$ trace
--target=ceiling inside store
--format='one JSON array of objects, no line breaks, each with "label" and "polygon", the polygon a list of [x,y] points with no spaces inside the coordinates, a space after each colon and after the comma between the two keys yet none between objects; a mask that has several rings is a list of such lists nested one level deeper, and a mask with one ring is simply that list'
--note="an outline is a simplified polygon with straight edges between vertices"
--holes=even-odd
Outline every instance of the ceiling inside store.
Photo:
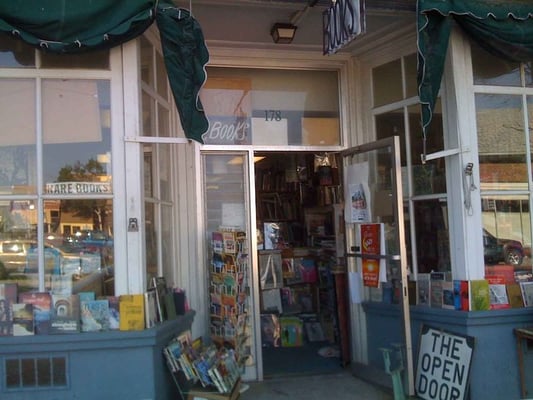
[{"label": "ceiling inside store", "polygon": [[[192,10],[193,15],[201,25],[207,44],[244,48],[248,47],[270,49],[316,50],[322,52],[322,14],[331,4],[331,0],[173,0],[177,6]],[[366,33],[356,39],[342,50],[342,52],[355,52],[366,46],[376,38],[384,38],[390,33],[407,26],[415,27],[416,0],[366,0]],[[274,44],[270,32],[272,25],[277,22],[284,23],[292,22],[298,27],[292,44]]]}]

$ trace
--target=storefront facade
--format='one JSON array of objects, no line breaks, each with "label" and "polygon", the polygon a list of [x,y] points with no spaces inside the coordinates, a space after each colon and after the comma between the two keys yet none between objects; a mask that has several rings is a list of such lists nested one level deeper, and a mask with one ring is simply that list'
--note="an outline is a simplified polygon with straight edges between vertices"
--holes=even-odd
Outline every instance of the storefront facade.
[{"label": "storefront facade", "polygon": [[[328,154],[398,136],[403,198],[403,218],[398,221],[387,202],[376,207],[376,222],[405,225],[405,260],[391,262],[388,268],[401,265],[403,279],[414,281],[433,270],[450,274],[452,280],[481,280],[493,269],[508,270],[512,262],[507,254],[488,260],[482,228],[495,237],[512,239],[521,244],[520,260],[513,268],[531,272],[531,138],[533,90],[531,63],[506,63],[475,45],[457,25],[452,29],[439,96],[423,141],[417,83],[417,30],[415,2],[399,2],[395,10],[379,2],[367,4],[367,32],[335,55],[322,55],[322,13],[330,2],[266,2],[223,4],[194,3],[192,13],[203,29],[209,50],[207,81],[200,94],[210,125],[200,144],[181,128],[186,119],[177,112],[157,26],[151,26],[141,35],[113,48],[79,55],[49,55],[6,35],[0,38],[0,84],[2,121],[3,180],[1,193],[3,246],[28,242],[32,248],[22,262],[27,268],[33,251],[35,271],[24,270],[5,254],[2,283],[18,283],[19,292],[50,291],[58,281],[48,269],[56,247],[61,260],[73,260],[81,269],[61,261],[63,279],[74,282],[75,292],[96,291],[97,297],[144,293],[153,276],[164,276],[170,285],[184,290],[193,313],[143,332],[80,332],[68,336],[0,337],[2,348],[0,393],[10,399],[23,399],[30,391],[44,398],[92,398],[98,393],[78,390],[86,384],[82,363],[107,375],[113,369],[150,365],[147,380],[125,372],[124,379],[140,382],[128,398],[166,398],[176,392],[161,357],[161,348],[176,331],[191,328],[193,336],[213,337],[211,285],[213,231],[231,226],[247,235],[247,272],[245,381],[264,379],[261,339],[260,240],[255,231],[262,211],[255,166],[258,156],[271,153]],[[470,398],[517,398],[521,393],[513,329],[533,324],[533,315],[528,308],[468,312],[419,305],[417,291],[401,290],[402,280],[395,277],[378,289],[362,289],[362,302],[349,301],[349,361],[356,375],[387,379],[380,348],[404,342],[407,331],[413,336],[407,345],[406,391],[414,391],[419,332],[425,325],[476,338],[470,373]],[[274,21],[292,18],[300,23],[293,44],[272,44],[269,30]],[[43,370],[63,370],[56,381],[25,381],[25,363],[34,363],[36,371],[44,353],[48,364]],[[361,271],[357,258],[343,257],[346,272]],[[347,235],[352,242],[342,246],[348,254],[359,238]],[[108,355],[107,370],[97,359]],[[113,361],[113,352],[124,355],[121,362]],[[394,293],[389,304],[383,294],[388,290]],[[377,162],[369,175],[380,175]],[[95,245],[88,236],[102,234]],[[346,223],[346,233],[354,229],[355,223]],[[471,175],[464,172],[469,162],[473,164]],[[391,247],[386,254],[403,254]]]}]

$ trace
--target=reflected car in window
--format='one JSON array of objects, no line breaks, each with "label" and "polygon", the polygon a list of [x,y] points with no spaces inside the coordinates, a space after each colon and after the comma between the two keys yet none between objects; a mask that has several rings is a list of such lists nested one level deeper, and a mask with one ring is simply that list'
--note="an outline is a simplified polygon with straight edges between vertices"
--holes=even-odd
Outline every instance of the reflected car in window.
[{"label": "reflected car in window", "polygon": [[7,273],[21,273],[25,270],[27,262],[27,255],[30,248],[36,246],[36,241],[28,240],[18,240],[5,240],[0,242],[0,261],[4,266]]},{"label": "reflected car in window", "polygon": [[486,264],[497,264],[501,262],[514,266],[519,266],[522,264],[524,257],[524,249],[521,242],[513,239],[498,238],[485,229],[483,229],[484,260]]},{"label": "reflected car in window", "polygon": [[[45,245],[44,251],[45,267],[45,273],[70,276],[76,274],[88,274],[97,271],[101,268],[101,258],[99,253],[91,252],[82,247],[73,245],[66,244],[61,246],[57,246]],[[24,273],[33,273],[37,272],[37,262],[38,252],[37,245],[29,249],[27,256],[27,264]]]}]

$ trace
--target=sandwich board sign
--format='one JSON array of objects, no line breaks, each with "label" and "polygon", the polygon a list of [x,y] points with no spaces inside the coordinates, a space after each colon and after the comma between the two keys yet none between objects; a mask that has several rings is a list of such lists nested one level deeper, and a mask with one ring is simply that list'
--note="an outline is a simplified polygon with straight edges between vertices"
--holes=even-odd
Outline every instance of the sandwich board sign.
[{"label": "sandwich board sign", "polygon": [[420,338],[415,387],[417,398],[431,400],[463,400],[467,398],[470,369],[475,339],[469,336],[461,335],[423,325]]}]

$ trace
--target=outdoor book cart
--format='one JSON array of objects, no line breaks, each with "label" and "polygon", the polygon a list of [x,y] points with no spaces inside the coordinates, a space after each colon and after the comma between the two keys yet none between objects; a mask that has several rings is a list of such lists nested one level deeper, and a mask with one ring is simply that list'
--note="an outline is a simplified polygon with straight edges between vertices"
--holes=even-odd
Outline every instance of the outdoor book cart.
[{"label": "outdoor book cart", "polygon": [[220,352],[212,345],[205,348],[197,349],[193,356],[187,356],[189,348],[176,345],[180,338],[176,338],[165,347],[164,352],[167,366],[181,396],[182,400],[237,400],[240,395],[240,372],[231,352]]}]

